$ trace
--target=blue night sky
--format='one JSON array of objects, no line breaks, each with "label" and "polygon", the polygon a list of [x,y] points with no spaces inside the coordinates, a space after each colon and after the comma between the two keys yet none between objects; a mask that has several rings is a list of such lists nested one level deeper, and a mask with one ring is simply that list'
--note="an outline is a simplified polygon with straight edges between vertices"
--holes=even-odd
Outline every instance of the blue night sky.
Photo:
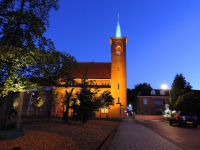
[{"label": "blue night sky", "polygon": [[193,88],[200,90],[200,58],[200,0],[128,0],[124,1],[116,0],[60,0],[59,4],[60,8],[58,11],[51,10],[50,15],[50,26],[45,34],[46,37],[52,39],[58,51],[64,51],[75,57],[78,62],[111,62],[111,54],[110,37],[115,37],[118,15],[119,13],[119,18],[122,37],[127,37],[127,88],[134,88],[134,85],[145,82],[151,84],[152,88],[156,89],[160,89],[161,84],[165,83],[170,86],[172,83],[176,74],[184,73],[183,75]]}]

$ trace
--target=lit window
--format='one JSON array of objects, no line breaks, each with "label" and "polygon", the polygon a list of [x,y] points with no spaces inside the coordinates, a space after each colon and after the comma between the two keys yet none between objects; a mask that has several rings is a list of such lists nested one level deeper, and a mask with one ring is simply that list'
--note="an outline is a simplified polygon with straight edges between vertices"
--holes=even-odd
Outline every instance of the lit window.
[{"label": "lit window", "polygon": [[147,98],[145,98],[143,100],[145,105],[146,103],[147,105]]},{"label": "lit window", "polygon": [[101,113],[104,113],[104,108],[101,108]]},{"label": "lit window", "polygon": [[152,90],[151,93],[151,95],[155,95],[155,90]]},{"label": "lit window", "polygon": [[162,89],[160,92],[160,95],[165,95],[165,93]]},{"label": "lit window", "polygon": [[108,113],[108,108],[106,106],[105,110],[105,113]]}]

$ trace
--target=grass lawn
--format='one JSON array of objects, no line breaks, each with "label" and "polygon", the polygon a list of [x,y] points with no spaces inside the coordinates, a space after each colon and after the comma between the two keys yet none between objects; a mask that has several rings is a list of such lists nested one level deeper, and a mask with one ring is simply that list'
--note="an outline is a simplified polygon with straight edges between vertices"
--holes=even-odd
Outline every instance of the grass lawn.
[{"label": "grass lawn", "polygon": [[[23,150],[41,150],[49,149],[64,150],[68,149],[73,150],[95,150],[113,130],[117,126],[119,125],[119,122],[104,120],[91,120],[83,125],[78,121],[73,121],[65,122],[61,119],[57,120],[52,118],[51,123],[47,123],[47,119],[26,119],[22,118],[21,124],[24,129],[24,136],[11,140],[0,141],[0,150],[10,150],[14,148],[19,146]],[[13,118],[12,122],[15,122],[16,118]]]}]

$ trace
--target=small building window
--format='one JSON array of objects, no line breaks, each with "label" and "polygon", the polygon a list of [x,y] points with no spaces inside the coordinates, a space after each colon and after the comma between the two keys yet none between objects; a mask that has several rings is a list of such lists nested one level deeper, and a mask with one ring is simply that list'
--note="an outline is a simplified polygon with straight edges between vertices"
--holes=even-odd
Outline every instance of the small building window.
[{"label": "small building window", "polygon": [[104,85],[104,83],[102,83],[102,88]]},{"label": "small building window", "polygon": [[163,104],[163,100],[153,100],[154,105],[155,104],[159,104],[162,105]]},{"label": "small building window", "polygon": [[105,113],[108,113],[108,107],[105,108]]},{"label": "small building window", "polygon": [[156,94],[155,90],[152,90],[151,93],[151,95],[155,95]]},{"label": "small building window", "polygon": [[107,85],[109,88],[109,83]]},{"label": "small building window", "polygon": [[120,98],[118,96],[118,103],[120,103]]},{"label": "small building window", "polygon": [[118,89],[120,89],[120,84],[118,84]]},{"label": "small building window", "polygon": [[108,113],[108,108],[106,106],[105,108],[101,108],[101,113]]},{"label": "small building window", "polygon": [[162,89],[160,92],[160,95],[165,95],[165,93]]},{"label": "small building window", "polygon": [[96,82],[96,86],[97,88],[97,84]]},{"label": "small building window", "polygon": [[104,113],[105,109],[103,108],[101,108],[101,113]]},{"label": "small building window", "polygon": [[120,71],[119,67],[118,66],[118,71]]},{"label": "small building window", "polygon": [[105,82],[105,86],[106,88],[106,84]]},{"label": "small building window", "polygon": [[144,98],[143,100],[144,104],[147,104],[147,98]]}]

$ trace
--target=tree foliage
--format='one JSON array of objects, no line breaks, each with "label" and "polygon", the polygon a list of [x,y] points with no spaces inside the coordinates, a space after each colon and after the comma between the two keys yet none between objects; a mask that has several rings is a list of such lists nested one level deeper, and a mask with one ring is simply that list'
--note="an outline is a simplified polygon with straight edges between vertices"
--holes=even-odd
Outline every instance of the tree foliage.
[{"label": "tree foliage", "polygon": [[[0,65],[1,69],[0,74],[0,83],[3,88],[1,92],[5,97],[10,91],[10,97],[12,97],[14,91],[25,91],[27,87],[35,87],[38,85],[36,83],[29,80],[32,76],[37,76],[42,75],[39,68],[44,55],[43,54],[47,52],[51,52],[55,50],[53,43],[50,39],[46,39],[43,35],[49,25],[48,16],[49,18],[49,11],[52,9],[58,10],[58,0],[40,0],[42,1],[34,0],[0,0]],[[2,125],[6,123],[5,113],[9,111],[12,98],[9,98],[7,104],[3,102],[0,106],[0,129],[2,129]],[[21,96],[20,103],[23,98]]]},{"label": "tree foliage", "polygon": [[114,105],[114,100],[113,96],[112,96],[110,91],[104,91],[100,96],[101,101],[101,105],[104,107],[109,107],[109,105]]},{"label": "tree foliage", "polygon": [[127,104],[131,104],[137,96],[139,93],[140,92],[144,92],[144,90],[152,90],[152,88],[150,84],[143,82],[145,83],[140,83],[136,85],[135,85],[134,89],[127,89]]},{"label": "tree foliage", "polygon": [[91,87],[89,86],[91,82],[86,80],[88,79],[87,78],[83,78],[81,83],[80,86],[81,89],[77,91],[76,95],[78,100],[79,100],[79,106],[78,104],[74,110],[75,110],[75,117],[79,120],[81,120],[83,124],[88,121],[90,117],[94,117],[95,115],[95,109],[98,109],[95,106],[95,102],[93,101],[97,100],[95,98],[98,91],[91,91]]},{"label": "tree foliage", "polygon": [[187,112],[196,113],[195,107],[199,104],[200,99],[195,97],[193,92],[189,92],[187,93],[186,93],[182,95],[180,95],[178,99],[175,103],[174,105],[174,109],[178,110],[179,111]]},{"label": "tree foliage", "polygon": [[44,0],[40,1],[34,0],[0,0],[0,44],[1,52],[0,54],[1,58],[0,62],[1,70],[1,83],[3,86],[2,94],[6,95],[9,91],[22,90],[26,87],[36,86],[34,83],[34,85],[28,80],[28,76],[35,75],[39,64],[43,57],[43,51],[51,51],[55,49],[53,44],[51,40],[44,38],[43,34],[46,30],[49,25],[48,16],[49,18],[49,12],[52,8],[56,10],[58,9],[58,0]]},{"label": "tree foliage", "polygon": [[189,82],[186,82],[185,78],[182,73],[180,75],[178,74],[177,73],[172,84],[171,92],[172,96],[171,102],[172,106],[175,104],[179,97],[180,96],[188,92],[190,92],[192,88]]}]

